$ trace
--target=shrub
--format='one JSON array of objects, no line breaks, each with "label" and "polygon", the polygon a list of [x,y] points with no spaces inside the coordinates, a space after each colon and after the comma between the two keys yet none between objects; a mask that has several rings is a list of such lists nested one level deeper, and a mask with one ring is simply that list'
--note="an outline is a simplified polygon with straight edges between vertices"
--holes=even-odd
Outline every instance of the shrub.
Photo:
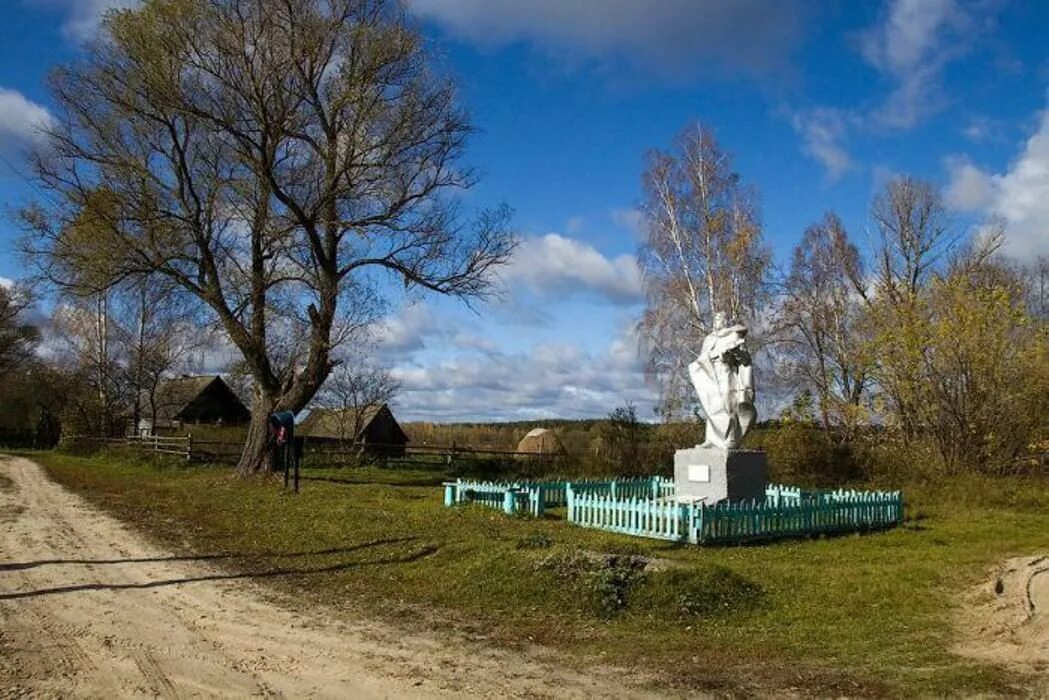
[{"label": "shrub", "polygon": [[625,554],[604,555],[586,552],[575,548],[553,552],[537,562],[536,569],[550,572],[555,576],[576,588],[581,598],[585,598],[587,605],[594,614],[605,619],[616,616],[628,606],[632,597],[631,592],[643,579],[647,561],[644,557]]},{"label": "shrub", "polygon": [[763,433],[762,445],[767,452],[773,481],[815,486],[835,485],[862,477],[862,470],[852,446],[836,443],[822,430],[815,425],[798,421],[785,421],[780,427]]},{"label": "shrub", "polygon": [[647,609],[653,614],[672,615],[682,619],[704,618],[750,610],[759,606],[764,596],[762,587],[723,565],[697,569],[672,569],[649,576],[644,585],[636,593],[637,607]]},{"label": "shrub", "polygon": [[632,590],[644,577],[646,562],[643,558],[627,555],[614,555],[606,559],[603,565],[596,566],[589,574],[588,587],[592,606],[598,615],[605,618],[614,617],[629,605]]}]

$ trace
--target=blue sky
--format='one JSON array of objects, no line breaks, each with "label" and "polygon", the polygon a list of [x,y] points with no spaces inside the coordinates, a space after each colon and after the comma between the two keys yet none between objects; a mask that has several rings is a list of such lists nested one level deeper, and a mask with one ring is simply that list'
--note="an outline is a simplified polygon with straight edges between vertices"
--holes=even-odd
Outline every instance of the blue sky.
[{"label": "blue sky", "polygon": [[[1023,260],[1049,251],[1049,2],[922,0],[825,4],[758,0],[704,2],[698,0],[411,0],[410,6],[444,68],[456,75],[477,129],[466,159],[484,175],[466,201],[479,205],[510,203],[523,241],[516,259],[504,274],[504,299],[469,310],[445,300],[421,299],[395,307],[380,333],[384,353],[404,385],[396,407],[405,418],[438,420],[602,415],[630,399],[648,419],[655,392],[647,385],[632,328],[643,306],[634,256],[639,241],[636,210],[644,153],[651,148],[667,148],[679,130],[699,120],[714,130],[744,180],[759,191],[766,239],[779,262],[784,262],[806,226],[831,208],[840,214],[861,247],[867,239],[869,200],[886,178],[902,172],[942,184],[959,226],[975,227],[994,215],[1008,224],[1007,252]],[[114,0],[6,0],[0,34],[0,208],[10,212],[34,193],[15,172],[25,170],[22,153],[37,139],[35,128],[48,119],[47,71],[56,63],[75,59],[82,43],[96,34],[98,17]],[[11,248],[17,230],[9,218],[0,222],[0,278],[18,278],[20,265]]]}]

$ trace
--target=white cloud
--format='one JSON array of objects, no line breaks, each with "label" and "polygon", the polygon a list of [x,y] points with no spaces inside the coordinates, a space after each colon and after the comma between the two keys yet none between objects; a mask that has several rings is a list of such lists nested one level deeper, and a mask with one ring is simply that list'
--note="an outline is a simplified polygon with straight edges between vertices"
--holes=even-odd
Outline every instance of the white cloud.
[{"label": "white cloud", "polygon": [[558,417],[589,417],[602,416],[627,401],[635,402],[643,419],[651,418],[656,394],[646,385],[643,364],[636,351],[637,345],[629,330],[623,329],[621,336],[613,339],[604,350],[589,352],[572,343],[541,343],[514,351],[490,348],[485,351],[483,362],[471,355],[459,355],[425,365],[407,363],[394,367],[393,374],[401,382],[401,390],[395,402],[399,414],[410,420],[513,420]]},{"label": "white cloud", "polygon": [[387,356],[406,356],[424,348],[427,337],[438,333],[440,327],[430,307],[424,303],[413,303],[403,307],[397,315],[385,318],[376,325],[375,332],[375,340]]},{"label": "white cloud", "polygon": [[961,131],[962,135],[967,139],[973,142],[977,143],[990,140],[998,140],[1001,136],[1001,123],[990,118],[977,116],[971,118],[967,124]]},{"label": "white cloud", "polygon": [[613,223],[618,227],[628,231],[633,234],[636,238],[640,239],[644,237],[643,218],[642,212],[635,208],[616,208],[611,210],[610,217]]},{"label": "white cloud", "polygon": [[14,281],[11,279],[6,277],[0,276],[0,287],[7,289],[11,289],[14,285]]},{"label": "white cloud", "polygon": [[698,2],[694,0],[661,0],[657,7],[635,0],[569,1],[561,0],[410,0],[410,8],[419,16],[436,22],[453,34],[481,45],[501,45],[524,40],[572,56],[603,59],[624,57],[645,68],[672,75],[691,74],[710,65],[753,74],[781,71],[786,59],[800,37],[805,23],[804,6],[795,1],[736,0],[729,2]]},{"label": "white cloud", "polygon": [[948,205],[956,209],[964,211],[976,211],[988,207],[994,199],[994,184],[990,176],[965,159],[952,158],[947,160],[947,165],[950,175],[950,180],[945,194]]},{"label": "white cloud", "polygon": [[894,80],[896,86],[878,115],[883,124],[898,128],[909,128],[935,109],[941,98],[939,80],[944,65],[965,48],[964,32],[972,23],[954,0],[892,0],[890,8],[882,23],[866,32],[861,39],[860,48],[865,58],[876,68]]},{"label": "white cloud", "polygon": [[566,221],[565,226],[566,232],[572,235],[581,232],[584,227],[586,222],[584,217],[580,216],[572,216]]},{"label": "white cloud", "polygon": [[42,144],[44,135],[42,131],[52,124],[53,117],[46,108],[33,102],[16,90],[0,87],[0,152],[16,150]]},{"label": "white cloud", "polygon": [[537,295],[553,297],[588,291],[602,295],[617,303],[634,303],[641,299],[641,278],[636,259],[633,255],[621,255],[614,258],[607,257],[590,245],[555,233],[551,233],[541,237],[525,239],[515,253],[510,263],[500,274],[510,291],[522,287]]},{"label": "white cloud", "polygon": [[980,211],[986,215],[1000,218],[1006,225],[1005,252],[1022,260],[1049,253],[1049,107],[1042,112],[1038,129],[1026,142],[1019,156],[1004,173],[991,174],[981,170],[966,161],[954,160],[948,162],[950,181],[947,192],[948,202],[960,209]]},{"label": "white cloud", "polygon": [[85,42],[93,39],[97,36],[101,20],[105,13],[112,9],[122,9],[132,7],[139,4],[140,0],[34,0],[40,5],[57,8],[65,14],[62,26],[62,34],[69,39],[79,42]]},{"label": "white cloud", "polygon": [[853,161],[841,143],[845,136],[848,119],[845,113],[831,108],[817,108],[796,113],[792,117],[792,125],[796,133],[801,137],[803,151],[817,161],[825,168],[827,177],[830,181],[837,181],[842,175],[853,167]]}]

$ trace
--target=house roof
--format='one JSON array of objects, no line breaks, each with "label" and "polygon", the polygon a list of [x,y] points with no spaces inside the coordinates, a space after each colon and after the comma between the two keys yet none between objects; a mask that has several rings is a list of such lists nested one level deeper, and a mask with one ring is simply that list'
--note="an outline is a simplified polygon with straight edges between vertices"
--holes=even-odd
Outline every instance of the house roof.
[{"label": "house roof", "polygon": [[225,387],[230,395],[246,412],[246,408],[226,386],[220,376],[213,375],[203,376],[184,376],[167,380],[158,385],[156,392],[156,416],[158,421],[166,421],[177,420],[182,412],[214,383],[218,382]]},{"label": "house roof", "polygon": [[390,414],[390,419],[396,423],[386,403],[354,408],[314,408],[296,429],[299,435],[310,437],[349,440],[357,440],[361,435],[376,418],[385,411]]}]

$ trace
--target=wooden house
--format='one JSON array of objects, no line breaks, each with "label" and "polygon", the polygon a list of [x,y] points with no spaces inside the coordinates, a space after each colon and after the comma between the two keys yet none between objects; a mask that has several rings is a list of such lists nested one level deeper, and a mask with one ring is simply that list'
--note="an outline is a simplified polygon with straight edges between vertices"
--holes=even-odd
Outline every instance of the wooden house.
[{"label": "wooden house", "polygon": [[338,443],[365,447],[369,452],[390,456],[402,456],[409,439],[398,423],[388,405],[384,403],[357,408],[314,408],[296,428],[296,434],[305,438],[306,443]]},{"label": "wooden house", "polygon": [[142,402],[142,414],[138,428],[139,434],[147,434],[160,430],[169,430],[195,425],[227,426],[247,424],[250,419],[250,411],[219,375],[207,376],[184,376],[164,381],[158,387],[151,402],[147,396]]}]

